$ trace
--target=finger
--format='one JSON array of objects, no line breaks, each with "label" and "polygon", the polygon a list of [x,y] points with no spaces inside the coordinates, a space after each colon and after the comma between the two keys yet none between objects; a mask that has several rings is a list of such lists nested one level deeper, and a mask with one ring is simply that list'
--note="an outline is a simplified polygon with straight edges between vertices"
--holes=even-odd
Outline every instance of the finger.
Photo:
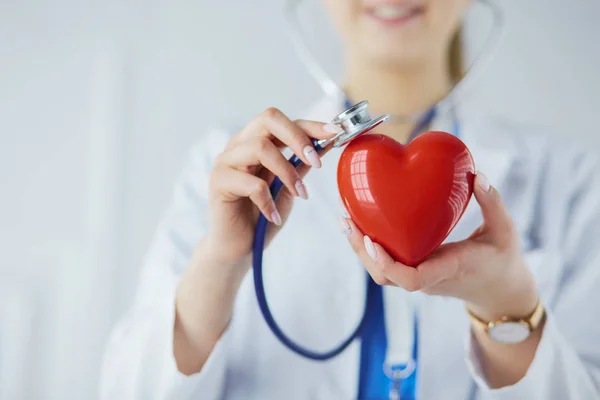
[{"label": "finger", "polygon": [[410,292],[419,291],[422,287],[421,280],[418,272],[414,267],[410,267],[395,261],[381,245],[371,240],[368,236],[365,236],[365,244],[367,249],[372,246],[372,250],[368,251],[369,255],[374,252],[376,255],[374,262],[377,269],[393,284]]},{"label": "finger", "polygon": [[293,122],[311,138],[316,139],[328,139],[343,131],[343,129],[341,126],[330,123],[325,123],[321,122],[302,119],[298,119]]},{"label": "finger", "polygon": [[[255,174],[260,178],[265,180],[270,186],[275,176],[273,173],[266,168],[262,168]],[[303,179],[307,175],[311,168],[311,167],[305,164],[300,164],[296,169],[300,178]],[[321,156],[326,154],[334,148],[332,146],[328,146],[321,152]],[[309,192],[305,182],[304,181],[305,190],[307,191],[307,197]]]},{"label": "finger", "polygon": [[[301,178],[304,178],[311,169],[311,166],[306,164],[300,164],[297,168],[298,173]],[[323,150],[321,151],[320,156],[321,158],[334,148],[332,146],[328,146]]]},{"label": "finger", "polygon": [[[282,218],[282,221],[285,222],[291,208],[295,194],[289,190],[285,185],[279,193],[275,201],[276,206]],[[271,189],[273,181],[275,177],[272,172],[265,168],[261,168],[256,175],[256,176],[263,180],[265,180]],[[307,194],[308,197],[308,191]]]},{"label": "finger", "polygon": [[391,283],[375,265],[373,258],[369,255],[365,246],[365,237],[352,220],[344,217],[340,217],[340,222],[342,231],[347,237],[352,248],[359,257],[362,264],[370,275],[375,283],[379,285],[388,285]]},{"label": "finger", "polygon": [[219,162],[236,168],[245,170],[249,166],[255,166],[260,165],[264,167],[275,175],[278,176],[291,193],[305,199],[308,197],[305,186],[296,169],[284,156],[277,148],[272,141],[265,137],[253,137],[248,140],[222,153],[219,157]]},{"label": "finger", "polygon": [[241,198],[249,198],[257,207],[266,218],[270,222],[281,226],[281,217],[271,196],[267,182],[251,174],[245,173],[230,167],[221,167],[215,169],[211,178],[211,186],[215,193],[219,194],[224,201],[235,201]]},{"label": "finger", "polygon": [[445,280],[458,276],[461,263],[460,256],[461,251],[464,251],[463,247],[469,243],[463,242],[448,243],[441,246],[429,257],[415,268],[419,274],[422,286],[425,288],[434,286]]},{"label": "finger", "polygon": [[320,168],[322,164],[320,158],[315,149],[312,143],[312,138],[321,139],[332,137],[335,133],[327,132],[325,127],[330,125],[312,121],[299,121],[293,122],[284,114],[276,108],[269,108],[251,122],[239,135],[234,141],[243,140],[251,136],[259,136],[274,137],[284,145],[288,147],[306,164],[316,168]]},{"label": "finger", "polygon": [[481,208],[486,232],[497,245],[506,245],[510,244],[514,236],[514,226],[513,221],[508,211],[497,190],[491,186],[486,176],[482,173],[478,172],[475,179],[474,192],[477,201]]},{"label": "finger", "polygon": [[[420,279],[418,272],[415,268],[406,266],[394,260],[384,248],[379,244],[372,241],[370,237],[363,234],[351,219],[342,217],[342,229],[347,236],[354,251],[358,254],[369,273],[377,283],[383,282],[387,285],[392,284],[403,288],[408,291],[416,291],[421,288]],[[347,225],[343,224],[345,220]]]}]

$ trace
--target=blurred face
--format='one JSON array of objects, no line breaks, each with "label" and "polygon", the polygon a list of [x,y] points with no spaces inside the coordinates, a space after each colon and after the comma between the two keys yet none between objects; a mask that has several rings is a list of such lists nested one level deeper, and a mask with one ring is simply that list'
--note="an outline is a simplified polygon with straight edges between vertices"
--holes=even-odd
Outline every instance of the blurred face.
[{"label": "blurred face", "polygon": [[360,57],[366,61],[399,64],[412,64],[424,62],[445,55],[452,38],[459,27],[467,7],[474,0],[324,0],[331,16],[344,42],[347,52],[355,57]]}]

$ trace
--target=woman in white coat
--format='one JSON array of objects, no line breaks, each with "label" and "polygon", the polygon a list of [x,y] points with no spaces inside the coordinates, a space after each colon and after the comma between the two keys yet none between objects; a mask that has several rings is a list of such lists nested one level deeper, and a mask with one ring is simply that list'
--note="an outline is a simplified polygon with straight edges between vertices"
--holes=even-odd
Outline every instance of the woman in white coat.
[{"label": "woman in white coat", "polygon": [[[594,181],[595,163],[575,146],[554,143],[532,131],[498,123],[486,114],[455,110],[445,98],[454,80],[458,79],[456,36],[469,0],[429,0],[405,2],[365,0],[327,0],[327,4],[345,44],[347,74],[343,85],[348,99],[369,100],[372,112],[406,116],[437,104],[438,115],[426,128],[457,133],[472,152],[478,169],[473,200],[443,247],[415,269],[395,262],[382,247],[363,235],[346,215],[341,217],[336,184],[337,148],[321,158],[312,148],[311,138],[332,137],[336,127],[323,124],[343,110],[346,99],[328,97],[316,103],[302,120],[292,120],[272,107],[238,130],[219,130],[203,133],[175,190],[173,200],[159,228],[146,261],[135,303],[113,334],[108,347],[102,379],[102,399],[387,399],[391,384],[383,369],[389,351],[381,343],[416,344],[416,369],[401,385],[402,398],[433,399],[600,399],[600,323],[596,308],[600,302],[600,218],[598,185]],[[265,283],[273,313],[284,331],[302,345],[323,351],[335,345],[356,326],[363,312],[366,276],[372,277],[371,290],[380,295],[380,319],[371,316],[369,334],[356,339],[340,356],[324,362],[305,359],[281,345],[267,327],[257,307],[250,269],[254,228],[260,211],[271,221],[270,244],[265,254]],[[379,130],[402,142],[409,140],[414,125],[388,122]],[[269,196],[267,182],[275,175],[280,176],[286,187],[275,204]],[[291,167],[279,150],[286,146],[306,163],[298,171]],[[416,336],[410,318],[399,318],[409,301],[416,306]],[[505,321],[521,320],[517,327]]]}]

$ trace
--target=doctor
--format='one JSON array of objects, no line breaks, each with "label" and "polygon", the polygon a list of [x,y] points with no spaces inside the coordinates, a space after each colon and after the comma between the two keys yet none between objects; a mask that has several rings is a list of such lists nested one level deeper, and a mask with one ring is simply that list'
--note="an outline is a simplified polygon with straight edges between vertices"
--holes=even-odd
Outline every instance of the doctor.
[{"label": "doctor", "polygon": [[[386,399],[397,394],[388,367],[394,367],[390,349],[404,355],[409,345],[415,370],[399,384],[402,399],[583,400],[600,399],[600,321],[596,307],[600,304],[600,193],[594,180],[595,166],[590,157],[569,142],[553,143],[542,134],[500,123],[484,111],[456,110],[446,96],[454,82],[462,77],[458,36],[461,18],[471,1],[465,0],[380,1],[376,0],[326,0],[327,5],[345,45],[346,66],[345,97],[327,97],[317,102],[302,120],[294,120],[272,107],[239,129],[224,129],[201,133],[148,254],[134,305],[115,330],[108,345],[102,379],[102,399],[290,399]],[[344,109],[348,100],[368,100],[373,114],[414,115],[436,103],[437,116],[419,130],[442,129],[458,135],[470,148],[478,168],[474,199],[444,246],[416,269],[396,263],[379,245],[363,235],[339,207],[336,180],[337,148],[320,157],[312,148],[310,138],[329,138],[336,128],[325,123]],[[257,307],[250,269],[254,229],[259,211],[271,221],[270,243],[265,255],[265,285],[273,312],[284,332],[305,347],[323,350],[333,347],[358,325],[366,298],[365,277],[370,275],[369,295],[374,305],[364,333],[338,357],[322,362],[305,359],[284,347],[268,329]],[[377,130],[405,143],[415,132],[415,123],[395,118]],[[274,205],[266,183],[275,175],[280,176],[286,187]],[[282,146],[299,156],[306,165],[295,171],[280,153]]]}]

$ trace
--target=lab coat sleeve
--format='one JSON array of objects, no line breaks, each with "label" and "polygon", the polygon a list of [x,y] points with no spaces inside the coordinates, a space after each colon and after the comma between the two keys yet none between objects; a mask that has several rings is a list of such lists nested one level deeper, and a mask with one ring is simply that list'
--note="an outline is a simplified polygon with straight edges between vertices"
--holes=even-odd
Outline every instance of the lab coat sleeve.
[{"label": "lab coat sleeve", "polygon": [[481,399],[490,400],[509,400],[518,399],[539,400],[600,399],[600,320],[597,315],[600,302],[600,255],[598,243],[600,236],[600,193],[597,174],[597,164],[586,158],[580,164],[573,178],[574,188],[568,202],[561,253],[564,254],[564,270],[556,298],[546,305],[547,317],[542,336],[533,361],[525,376],[517,384],[493,390],[488,386],[480,364],[480,349],[472,335],[468,341],[467,363],[480,393]]},{"label": "lab coat sleeve", "polygon": [[196,399],[200,393],[203,400],[212,400],[222,397],[227,357],[229,330],[225,331],[199,374],[185,376],[178,371],[173,354],[173,330],[175,314],[175,295],[179,280],[188,263],[194,246],[206,230],[208,216],[206,194],[212,158],[207,149],[222,149],[226,135],[211,131],[191,152],[191,158],[175,188],[172,199],[156,233],[142,269],[139,286],[132,307],[114,329],[108,343],[101,378],[100,398],[104,400],[125,399],[131,400]]}]

